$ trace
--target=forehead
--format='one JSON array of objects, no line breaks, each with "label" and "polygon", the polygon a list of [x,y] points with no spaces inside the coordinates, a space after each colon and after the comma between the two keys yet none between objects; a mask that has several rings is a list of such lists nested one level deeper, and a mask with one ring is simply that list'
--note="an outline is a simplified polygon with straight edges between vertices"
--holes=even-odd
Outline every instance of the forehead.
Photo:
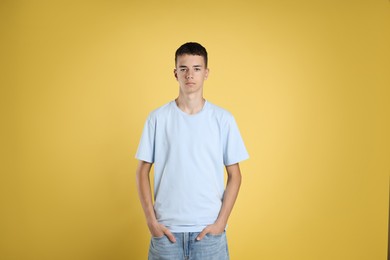
[{"label": "forehead", "polygon": [[202,56],[198,55],[193,55],[185,54],[177,57],[177,67],[182,66],[192,67],[193,66],[200,66],[204,67],[205,63],[204,59]]}]

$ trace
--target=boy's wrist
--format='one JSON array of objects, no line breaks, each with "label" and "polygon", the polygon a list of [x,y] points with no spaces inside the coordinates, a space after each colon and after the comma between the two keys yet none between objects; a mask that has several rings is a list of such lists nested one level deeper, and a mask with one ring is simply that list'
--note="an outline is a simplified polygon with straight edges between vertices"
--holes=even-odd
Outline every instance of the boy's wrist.
[{"label": "boy's wrist", "polygon": [[214,224],[218,227],[222,229],[222,228],[224,229],[226,227],[227,223],[227,221],[224,221],[220,219],[217,219],[215,223]]},{"label": "boy's wrist", "polygon": [[150,218],[152,219],[148,219],[147,222],[148,227],[152,227],[160,225],[159,224],[156,218]]}]

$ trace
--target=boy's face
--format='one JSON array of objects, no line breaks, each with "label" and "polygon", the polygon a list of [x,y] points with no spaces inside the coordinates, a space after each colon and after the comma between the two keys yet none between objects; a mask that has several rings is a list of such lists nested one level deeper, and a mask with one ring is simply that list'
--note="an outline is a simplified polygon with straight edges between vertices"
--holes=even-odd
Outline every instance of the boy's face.
[{"label": "boy's face", "polygon": [[189,55],[185,54],[177,57],[176,66],[174,73],[175,77],[179,83],[181,91],[185,94],[189,94],[202,91],[203,85],[204,80],[207,79],[209,71],[207,67],[206,69],[204,58],[198,55]]}]

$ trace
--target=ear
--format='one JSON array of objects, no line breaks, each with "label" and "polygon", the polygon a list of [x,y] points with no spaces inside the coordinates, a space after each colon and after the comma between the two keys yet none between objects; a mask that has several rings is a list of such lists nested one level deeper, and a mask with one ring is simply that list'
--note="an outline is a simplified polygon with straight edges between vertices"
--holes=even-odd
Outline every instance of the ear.
[{"label": "ear", "polygon": [[206,69],[204,80],[205,79],[206,80],[208,78],[209,74],[209,68]]},{"label": "ear", "polygon": [[173,72],[174,72],[174,75],[176,79],[177,81],[178,79],[176,67]]}]

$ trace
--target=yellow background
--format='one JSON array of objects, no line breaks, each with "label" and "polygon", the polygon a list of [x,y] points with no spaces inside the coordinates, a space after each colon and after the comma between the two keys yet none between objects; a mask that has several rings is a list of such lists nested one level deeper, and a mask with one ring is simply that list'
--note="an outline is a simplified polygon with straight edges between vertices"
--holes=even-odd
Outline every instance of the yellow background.
[{"label": "yellow background", "polygon": [[2,119],[0,197],[1,203],[0,226],[0,260],[103,260],[146,259],[149,236],[135,186],[135,153],[146,116],[153,109],[170,101],[177,96],[178,86],[173,76],[175,50],[186,41],[199,41],[209,52],[210,76],[205,85],[205,98],[229,110],[235,115],[251,158],[242,163],[243,183],[239,197],[229,222],[228,235],[231,259],[300,260],[326,259],[337,260],[378,260],[387,258],[387,243],[390,155],[390,3],[385,0],[320,0],[194,1],[5,1],[0,2],[1,36],[1,109]]}]

